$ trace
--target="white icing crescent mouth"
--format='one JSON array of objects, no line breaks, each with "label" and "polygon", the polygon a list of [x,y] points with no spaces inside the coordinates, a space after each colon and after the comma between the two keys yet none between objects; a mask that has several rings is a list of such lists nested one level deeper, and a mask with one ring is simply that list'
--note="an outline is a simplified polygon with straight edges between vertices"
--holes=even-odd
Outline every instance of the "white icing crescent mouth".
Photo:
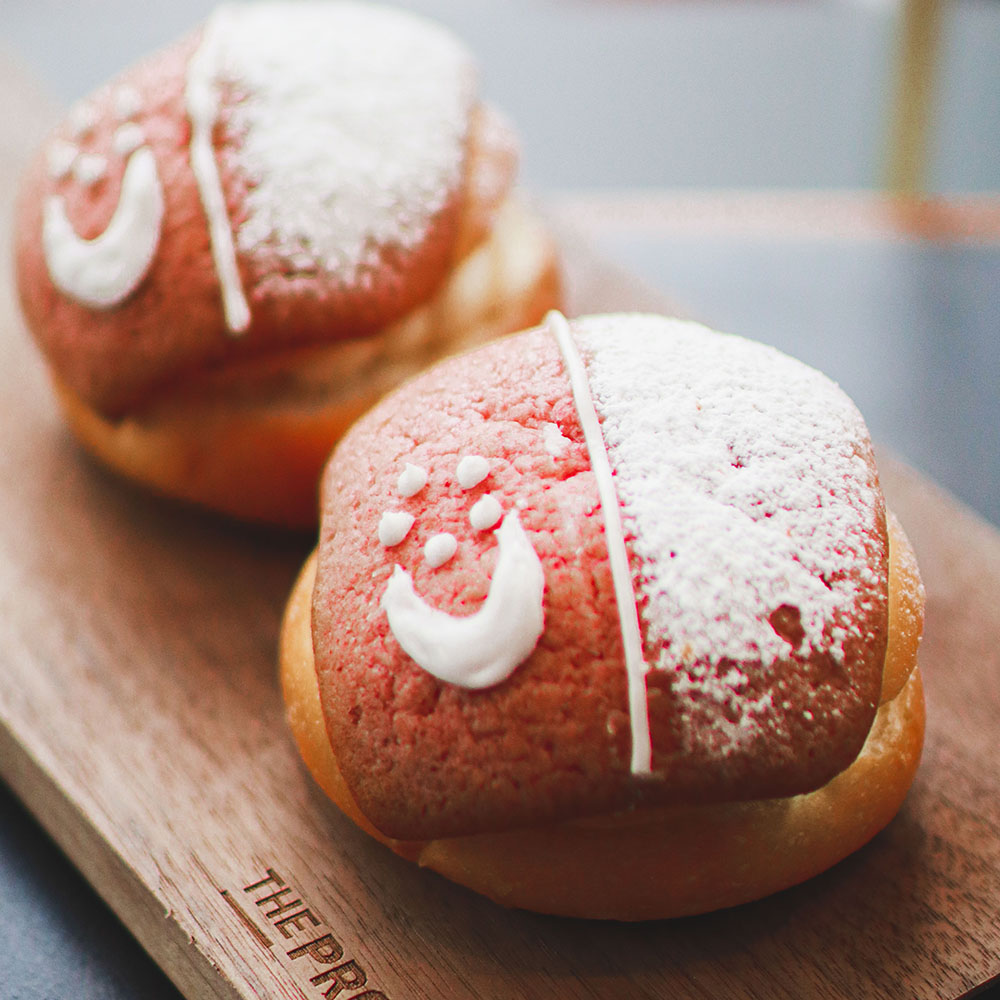
[{"label": "white icing crescent mouth", "polygon": [[544,570],[538,557],[515,512],[506,516],[496,533],[499,545],[499,554],[486,601],[474,615],[460,617],[432,608],[415,593],[411,575],[397,565],[380,603],[387,615],[391,631],[405,652],[424,669],[442,681],[471,689],[487,688],[503,681],[530,655],[544,629]]},{"label": "white icing crescent mouth", "polygon": [[64,293],[86,305],[97,308],[110,308],[127,298],[143,280],[156,254],[164,209],[163,191],[154,155],[147,146],[133,152],[126,165],[118,204],[106,230],[92,240],[83,239],[77,234],[67,216],[64,199],[57,194],[47,198],[43,210],[43,247],[52,282]]}]

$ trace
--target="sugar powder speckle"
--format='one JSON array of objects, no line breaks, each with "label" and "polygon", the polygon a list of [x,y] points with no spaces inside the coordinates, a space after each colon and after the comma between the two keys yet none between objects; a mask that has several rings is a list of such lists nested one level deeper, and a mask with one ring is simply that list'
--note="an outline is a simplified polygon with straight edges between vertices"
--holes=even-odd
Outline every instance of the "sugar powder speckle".
[{"label": "sugar powder speckle", "polygon": [[476,531],[482,531],[493,527],[499,522],[503,515],[503,509],[498,500],[492,494],[486,493],[471,508],[469,517],[471,525]]}]

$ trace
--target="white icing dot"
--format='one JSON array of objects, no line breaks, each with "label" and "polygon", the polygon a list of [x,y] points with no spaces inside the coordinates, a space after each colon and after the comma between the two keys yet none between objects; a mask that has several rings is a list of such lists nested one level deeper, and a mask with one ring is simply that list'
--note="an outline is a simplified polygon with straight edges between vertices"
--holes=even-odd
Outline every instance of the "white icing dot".
[{"label": "white icing dot", "polygon": [[562,433],[558,425],[554,423],[550,422],[542,425],[543,442],[545,449],[554,457],[559,457],[564,453],[566,446],[571,442]]},{"label": "white icing dot", "polygon": [[477,455],[470,455],[462,458],[458,464],[456,473],[459,484],[463,490],[471,489],[483,481],[489,474],[489,463],[484,457]]},{"label": "white icing dot", "polygon": [[502,507],[493,495],[486,493],[472,506],[469,517],[472,527],[477,530],[484,530],[491,528],[499,522],[503,514]]},{"label": "white icing dot", "polygon": [[403,497],[411,497],[421,490],[427,484],[428,474],[424,468],[407,462],[403,471],[399,476],[397,482],[397,491]]},{"label": "white icing dot", "polygon": [[119,119],[124,121],[134,118],[142,108],[142,96],[134,86],[124,85],[116,89],[113,98],[115,112]]},{"label": "white icing dot", "polygon": [[134,122],[126,122],[117,128],[112,139],[112,147],[117,154],[126,156],[141,146],[145,138],[142,128]]},{"label": "white icing dot", "polygon": [[432,536],[424,545],[424,557],[427,563],[433,568],[437,568],[452,558],[457,549],[457,541],[454,536],[449,533],[439,533]]},{"label": "white icing dot", "polygon": [[415,520],[413,516],[405,512],[393,511],[387,511],[381,516],[378,528],[378,539],[384,547],[392,547],[401,543],[409,532]]},{"label": "white icing dot", "polygon": [[[843,484],[848,481],[862,495],[871,490],[865,471],[855,468],[855,442],[865,441],[864,425],[850,401],[826,377],[768,348],[686,323],[650,319],[641,325],[597,317],[579,322],[581,349],[587,352],[590,386],[615,474],[615,485],[637,557],[643,565],[644,616],[671,639],[670,649],[690,643],[696,659],[762,659],[767,663],[784,654],[786,643],[769,624],[770,611],[786,602],[797,605],[808,646],[834,653],[823,624],[848,612],[857,595],[854,583],[827,585],[822,582],[847,566],[851,582],[867,564],[863,510]],[[655,334],[662,348],[651,354],[646,343]],[[728,586],[721,592],[716,581],[725,579]],[[818,449],[817,442],[836,444]]]},{"label": "white icing dot", "polygon": [[101,179],[106,175],[108,164],[105,157],[95,154],[82,154],[75,159],[72,168],[72,172],[75,179],[85,186],[91,186]]},{"label": "white icing dot", "polygon": [[68,117],[69,125],[72,135],[76,138],[84,137],[92,131],[98,120],[97,112],[93,105],[82,102],[75,105],[70,111]]},{"label": "white icing dot", "polygon": [[72,169],[74,161],[79,151],[76,145],[60,140],[54,140],[47,149],[46,157],[49,175],[52,179],[59,180],[69,175]]},{"label": "white icing dot", "polygon": [[803,710],[803,716],[806,721],[813,721],[814,717],[812,711],[808,710]]}]

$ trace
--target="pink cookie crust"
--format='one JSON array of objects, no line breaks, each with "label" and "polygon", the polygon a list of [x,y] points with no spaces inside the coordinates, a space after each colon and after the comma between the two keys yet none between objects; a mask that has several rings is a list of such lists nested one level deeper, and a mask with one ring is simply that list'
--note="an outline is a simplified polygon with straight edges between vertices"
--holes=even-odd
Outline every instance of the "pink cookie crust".
[{"label": "pink cookie crust", "polygon": [[[465,194],[459,184],[433,218],[421,243],[405,250],[391,244],[379,247],[380,267],[349,284],[318,272],[293,273],[266,253],[237,252],[237,264],[252,316],[250,327],[237,337],[227,329],[204,209],[190,161],[191,128],[185,103],[185,75],[202,35],[197,32],[132,67],[85,100],[96,113],[94,124],[83,136],[74,134],[71,115],[57,126],[26,173],[19,198],[15,250],[18,289],[25,319],[60,382],[103,416],[118,417],[143,406],[155,394],[204,371],[296,347],[373,335],[429,297],[444,279],[453,261]],[[122,119],[114,110],[115,95],[124,85],[139,93],[142,105],[132,119],[141,128],[162,180],[165,207],[159,245],[151,266],[137,289],[113,309],[95,309],[75,301],[53,285],[46,263],[41,238],[43,202],[53,193],[64,197],[68,218],[82,239],[92,239],[107,227],[119,198],[127,157],[112,151],[112,134]],[[242,140],[227,126],[240,93],[226,92],[213,136],[216,158],[230,221],[235,228],[245,218],[247,193],[254,185],[231,156]],[[107,158],[107,172],[91,186],[52,176],[47,163],[51,147],[60,140]]]},{"label": "pink cookie crust", "polygon": [[[406,840],[450,836],[605,814],[639,804],[742,800],[794,794],[819,787],[855,759],[875,714],[887,636],[885,525],[881,500],[861,512],[871,536],[865,542],[879,564],[870,579],[860,580],[842,661],[804,646],[763,671],[752,661],[701,664],[721,675],[737,666],[748,679],[742,697],[758,700],[773,692],[755,735],[741,746],[720,748],[714,730],[727,706],[675,690],[677,670],[651,670],[647,681],[654,775],[643,779],[631,774],[626,671],[598,491],[563,362],[552,333],[543,327],[438,365],[391,396],[356,424],[336,450],[325,475],[313,631],[320,691],[334,754],[363,812],[383,833]],[[397,563],[412,574],[416,591],[431,606],[456,615],[474,613],[487,594],[497,553],[494,532],[474,530],[468,519],[471,506],[489,491],[507,512],[516,511],[545,569],[545,629],[534,651],[506,681],[483,691],[468,690],[440,682],[405,655],[390,630],[379,600]],[[384,511],[405,511],[416,518],[403,543],[387,549],[378,540],[378,522]],[[422,560],[425,540],[445,530],[459,540],[456,555],[434,570]],[[487,480],[467,491],[458,486],[455,467],[466,454],[484,456],[491,466]],[[411,498],[400,497],[395,482],[407,462],[428,470],[428,484]],[[656,660],[658,640],[646,634],[646,660]],[[567,439],[553,455],[550,423]],[[862,478],[877,483],[869,448]],[[634,579],[642,570],[627,539]]]}]

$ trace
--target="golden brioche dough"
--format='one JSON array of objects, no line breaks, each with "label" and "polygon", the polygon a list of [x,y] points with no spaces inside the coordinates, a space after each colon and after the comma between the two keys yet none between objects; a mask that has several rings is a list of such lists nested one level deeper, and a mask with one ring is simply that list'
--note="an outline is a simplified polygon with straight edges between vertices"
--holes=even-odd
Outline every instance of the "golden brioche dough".
[{"label": "golden brioche dough", "polygon": [[561,283],[554,245],[539,222],[514,200],[501,208],[489,237],[460,262],[433,298],[376,336],[254,360],[205,374],[119,421],[108,420],[86,405],[54,376],[57,395],[73,432],[90,453],[122,474],[157,491],[244,519],[303,529],[315,525],[317,513],[317,482],[331,447],[353,421],[388,390],[436,359],[531,324],[560,303]]},{"label": "golden brioche dough", "polygon": [[914,552],[895,514],[887,509],[887,526],[890,544],[890,574],[888,620],[889,633],[892,639],[887,649],[879,704],[892,700],[902,690],[916,661],[918,649],[923,630],[923,618],[925,594]]},{"label": "golden brioche dough", "polygon": [[315,577],[316,554],[306,562],[294,587],[283,624],[280,647],[281,675],[290,726],[306,765],[322,789],[358,826],[399,854],[503,904],[566,916],[635,920],[689,915],[752,900],[809,879],[862,846],[891,820],[902,803],[919,763],[924,731],[923,688],[916,657],[923,619],[924,594],[910,544],[896,518],[888,517],[890,622],[881,704],[866,743],[854,762],[825,786],[813,792],[782,799],[638,809],[631,812],[535,828],[419,842],[387,839],[361,812],[341,774],[326,732],[315,671],[311,633],[311,603]]}]

